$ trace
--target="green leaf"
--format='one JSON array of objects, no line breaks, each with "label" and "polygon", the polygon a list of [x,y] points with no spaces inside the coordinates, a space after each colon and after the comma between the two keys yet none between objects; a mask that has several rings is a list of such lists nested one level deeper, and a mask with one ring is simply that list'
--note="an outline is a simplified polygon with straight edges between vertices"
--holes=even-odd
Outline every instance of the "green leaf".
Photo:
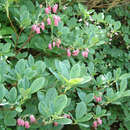
[{"label": "green leaf", "polygon": [[70,79],[75,78],[79,78],[80,76],[81,69],[79,64],[80,63],[76,64],[71,68],[70,75]]},{"label": "green leaf", "polygon": [[83,127],[88,128],[90,126],[82,123],[78,123],[78,125]]},{"label": "green leaf", "polygon": [[46,102],[45,101],[41,101],[38,106],[38,109],[40,113],[45,117],[43,118],[47,118],[51,116],[51,114],[48,107]]},{"label": "green leaf", "polygon": [[72,86],[78,84],[79,84],[85,79],[81,78],[74,78],[69,80],[69,84]]},{"label": "green leaf", "polygon": [[85,102],[86,100],[86,93],[82,91],[79,89],[78,90],[78,95],[80,99],[81,100]]},{"label": "green leaf", "polygon": [[45,79],[44,77],[41,77],[37,79],[33,81],[33,82],[30,87],[31,91],[31,95],[32,94],[38,91],[42,88],[44,87]]},{"label": "green leaf", "polygon": [[123,79],[122,81],[121,79],[120,87],[120,91],[123,92],[127,87],[127,79]]},{"label": "green leaf", "polygon": [[88,103],[87,104],[91,102],[93,100],[94,96],[94,95],[95,94],[91,93],[86,96],[86,101],[85,99],[86,102],[84,103]]},{"label": "green leaf", "polygon": [[91,113],[88,113],[88,114],[81,118],[75,121],[80,122],[85,122],[90,120],[93,116]]},{"label": "green leaf", "polygon": [[61,119],[55,120],[57,123],[63,125],[68,124],[72,124],[72,120],[67,118],[63,118]]},{"label": "green leaf", "polygon": [[5,95],[5,89],[3,84],[0,84],[0,100],[2,100]]},{"label": "green leaf", "polygon": [[130,96],[130,90],[126,90],[128,91],[123,92],[123,96],[125,97],[126,96]]},{"label": "green leaf", "polygon": [[126,73],[122,75],[121,75],[119,79],[121,80],[124,79],[130,78],[130,73]]},{"label": "green leaf", "polygon": [[16,119],[8,117],[9,118],[5,118],[4,120],[4,124],[7,126],[16,126]]},{"label": "green leaf", "polygon": [[12,103],[14,103],[16,101],[17,95],[17,91],[15,87],[11,88],[11,89],[8,96],[8,100]]},{"label": "green leaf", "polygon": [[96,116],[98,116],[102,114],[101,107],[98,105],[96,109]]},{"label": "green leaf", "polygon": [[118,21],[114,23],[114,30],[116,30],[120,29],[121,25],[120,21]]},{"label": "green leaf", "polygon": [[85,115],[87,110],[86,106],[84,102],[81,102],[77,104],[76,109],[76,119],[79,119]]},{"label": "green leaf", "polygon": [[65,107],[67,106],[67,96],[65,95],[59,95],[61,96],[57,96],[54,102],[54,106],[56,107],[54,107],[56,115],[60,115]]}]

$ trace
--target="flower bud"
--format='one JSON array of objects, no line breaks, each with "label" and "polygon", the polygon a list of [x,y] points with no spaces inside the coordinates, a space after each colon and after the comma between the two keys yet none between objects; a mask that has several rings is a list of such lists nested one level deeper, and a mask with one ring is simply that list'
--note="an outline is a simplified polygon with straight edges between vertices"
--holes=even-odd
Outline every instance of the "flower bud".
[{"label": "flower bud", "polygon": [[50,9],[49,8],[45,8],[45,13],[48,14],[50,13]]},{"label": "flower bud", "polygon": [[36,27],[36,30],[35,30],[37,34],[40,34],[40,28],[38,27]]},{"label": "flower bud", "polygon": [[48,47],[51,51],[52,50],[52,46],[50,42],[49,44]]},{"label": "flower bud", "polygon": [[25,127],[26,128],[28,129],[29,127],[30,129],[30,125],[28,121],[25,121],[25,125],[24,123]]},{"label": "flower bud", "polygon": [[93,123],[93,127],[96,128],[97,128],[97,124],[98,126],[97,121],[94,121]]},{"label": "flower bud", "polygon": [[79,53],[79,49],[75,50],[72,52],[73,57],[74,56],[77,56]]},{"label": "flower bud", "polygon": [[42,22],[40,26],[43,31],[45,28],[44,22]]},{"label": "flower bud", "polygon": [[32,30],[35,31],[37,27],[37,25],[35,24],[33,25],[32,26]]},{"label": "flower bud", "polygon": [[54,122],[54,125],[55,127],[58,126],[58,122]]},{"label": "flower bud", "polygon": [[54,14],[55,13],[56,13],[58,8],[58,4],[55,4],[52,9]]},{"label": "flower bud", "polygon": [[31,123],[35,123],[36,121],[36,117],[35,119],[34,115],[30,115],[30,121]]},{"label": "flower bud", "polygon": [[70,57],[71,56],[71,52],[68,48],[67,50],[67,56]]},{"label": "flower bud", "polygon": [[47,18],[47,24],[50,25],[51,25],[51,19],[49,18]]},{"label": "flower bud", "polygon": [[102,125],[102,120],[99,118],[97,118],[97,123],[100,125]]}]

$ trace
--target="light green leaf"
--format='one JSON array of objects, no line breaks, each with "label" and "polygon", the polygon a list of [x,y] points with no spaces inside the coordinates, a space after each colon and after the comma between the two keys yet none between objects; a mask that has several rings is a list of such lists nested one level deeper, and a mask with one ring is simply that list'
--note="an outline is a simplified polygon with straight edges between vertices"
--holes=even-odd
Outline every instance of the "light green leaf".
[{"label": "light green leaf", "polygon": [[127,79],[123,79],[122,81],[121,79],[120,87],[120,91],[123,92],[127,87]]},{"label": "light green leaf", "polygon": [[85,115],[87,110],[86,106],[84,102],[81,102],[77,104],[76,109],[76,119],[79,119]]},{"label": "light green leaf", "polygon": [[70,75],[70,79],[75,78],[79,78],[80,76],[81,69],[79,64],[80,63],[76,64],[71,68]]},{"label": "light green leaf", "polygon": [[55,120],[57,123],[63,125],[68,124],[72,124],[72,120],[67,118],[63,118],[61,119]]},{"label": "light green leaf", "polygon": [[65,95],[59,95],[61,96],[57,96],[54,102],[54,107],[55,113],[56,115],[60,115],[65,107],[67,106],[67,96]]},{"label": "light green leaf", "polygon": [[37,79],[33,81],[33,82],[30,87],[31,91],[31,95],[32,94],[38,91],[42,88],[44,87],[45,79],[44,77],[41,77]]},{"label": "light green leaf", "polygon": [[81,118],[75,121],[80,122],[85,122],[90,120],[93,116],[91,113],[88,113],[88,114]]}]

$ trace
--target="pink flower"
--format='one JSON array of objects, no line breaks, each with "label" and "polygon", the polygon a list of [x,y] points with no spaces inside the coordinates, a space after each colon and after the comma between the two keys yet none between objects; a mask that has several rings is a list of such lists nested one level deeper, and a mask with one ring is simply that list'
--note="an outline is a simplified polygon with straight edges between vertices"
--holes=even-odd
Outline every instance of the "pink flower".
[{"label": "pink flower", "polygon": [[77,56],[79,53],[79,49],[75,50],[72,52],[73,57],[74,56]]},{"label": "pink flower", "polygon": [[24,126],[25,124],[24,120],[21,120],[21,126]]},{"label": "pink flower", "polygon": [[36,30],[35,30],[37,34],[40,34],[40,27],[37,27]]},{"label": "pink flower", "polygon": [[56,44],[53,40],[53,46],[54,48]]},{"label": "pink flower", "polygon": [[68,114],[64,114],[64,118],[69,118],[70,120],[71,116]]},{"label": "pink flower", "polygon": [[17,122],[18,126],[21,126],[21,119],[19,118],[18,120],[17,118]]},{"label": "pink flower", "polygon": [[48,6],[49,11],[51,11],[51,6]]},{"label": "pink flower", "polygon": [[58,26],[58,20],[55,19],[54,21],[54,25],[57,26]]},{"label": "pink flower", "polygon": [[97,123],[100,125],[102,125],[102,121],[99,117],[97,120]]},{"label": "pink flower", "polygon": [[54,126],[58,126],[58,122],[54,122]]},{"label": "pink flower", "polygon": [[42,22],[40,26],[43,31],[45,28],[44,22]]},{"label": "pink flower", "polygon": [[28,121],[25,121],[25,128],[28,128],[26,129],[30,128],[30,125]]},{"label": "pink flower", "polygon": [[47,24],[50,25],[51,25],[51,19],[49,18],[47,18]]},{"label": "pink flower", "polygon": [[36,117],[35,119],[34,115],[30,115],[30,121],[31,123],[35,123],[36,121]]},{"label": "pink flower", "polygon": [[60,43],[61,45],[61,40],[59,38],[56,43],[56,45],[59,49]]},{"label": "pink flower", "polygon": [[96,128],[97,128],[97,124],[98,126],[97,121],[94,121],[93,123],[93,127]]},{"label": "pink flower", "polygon": [[50,9],[49,8],[45,8],[45,13],[48,14],[50,13]]},{"label": "pink flower", "polygon": [[88,52],[87,51],[83,51],[82,54],[83,57],[87,58],[88,56]]},{"label": "pink flower", "polygon": [[99,102],[102,101],[102,97],[99,97]]},{"label": "pink flower", "polygon": [[52,47],[51,43],[49,43],[48,47],[51,51]]},{"label": "pink flower", "polygon": [[94,97],[96,101],[97,102],[98,102],[102,101],[102,97],[98,97],[94,96]]},{"label": "pink flower", "polygon": [[71,52],[68,48],[67,50],[67,56],[70,57],[71,56]]},{"label": "pink flower", "polygon": [[58,8],[58,4],[55,4],[52,9],[54,14],[55,13],[56,13]]},{"label": "pink flower", "polygon": [[33,25],[32,26],[32,30],[35,31],[37,27],[37,25],[35,24]]}]

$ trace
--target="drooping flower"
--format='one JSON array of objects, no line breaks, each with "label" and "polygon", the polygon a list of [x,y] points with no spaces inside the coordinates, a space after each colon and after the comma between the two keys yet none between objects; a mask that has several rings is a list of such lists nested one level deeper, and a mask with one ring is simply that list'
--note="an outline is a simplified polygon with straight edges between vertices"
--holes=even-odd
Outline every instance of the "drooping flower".
[{"label": "drooping flower", "polygon": [[54,14],[55,13],[56,13],[58,8],[58,4],[55,4],[52,9]]},{"label": "drooping flower", "polygon": [[48,6],[49,11],[51,12],[51,6]]},{"label": "drooping flower", "polygon": [[40,26],[43,31],[45,29],[45,25],[43,21]]},{"label": "drooping flower", "polygon": [[53,44],[49,43],[48,47],[51,51],[52,47],[52,45]]},{"label": "drooping flower", "polygon": [[35,24],[33,25],[32,26],[32,30],[35,31],[37,27],[37,25]]},{"label": "drooping flower", "polygon": [[71,52],[70,49],[67,49],[67,56],[70,57],[71,56]]},{"label": "drooping flower", "polygon": [[97,121],[94,121],[93,123],[93,127],[96,128],[97,128],[97,124],[98,126]]},{"label": "drooping flower", "polygon": [[77,56],[79,53],[79,49],[75,50],[72,52],[73,57],[74,56]]},{"label": "drooping flower", "polygon": [[97,123],[100,125],[102,125],[102,120],[99,118],[97,118]]},{"label": "drooping flower", "polygon": [[45,13],[48,14],[50,13],[50,9],[49,8],[45,8]]},{"label": "drooping flower", "polygon": [[40,27],[36,27],[36,30],[35,30],[37,34],[40,34]]},{"label": "drooping flower", "polygon": [[47,24],[50,25],[51,25],[51,19],[49,18],[47,18]]},{"label": "drooping flower", "polygon": [[30,121],[31,123],[35,123],[36,121],[36,119],[34,115],[30,115]]},{"label": "drooping flower", "polygon": [[86,58],[88,57],[88,52],[87,51],[83,51],[82,54],[83,57]]},{"label": "drooping flower", "polygon": [[56,44],[56,45],[59,49],[61,42],[61,40],[59,39],[57,39]]},{"label": "drooping flower", "polygon": [[53,46],[54,48],[56,44],[53,40]]},{"label": "drooping flower", "polygon": [[58,126],[58,122],[55,122],[53,123],[55,127]]},{"label": "drooping flower", "polygon": [[26,128],[28,129],[29,127],[30,129],[30,125],[28,121],[25,121],[25,125],[24,123],[25,127]]}]

